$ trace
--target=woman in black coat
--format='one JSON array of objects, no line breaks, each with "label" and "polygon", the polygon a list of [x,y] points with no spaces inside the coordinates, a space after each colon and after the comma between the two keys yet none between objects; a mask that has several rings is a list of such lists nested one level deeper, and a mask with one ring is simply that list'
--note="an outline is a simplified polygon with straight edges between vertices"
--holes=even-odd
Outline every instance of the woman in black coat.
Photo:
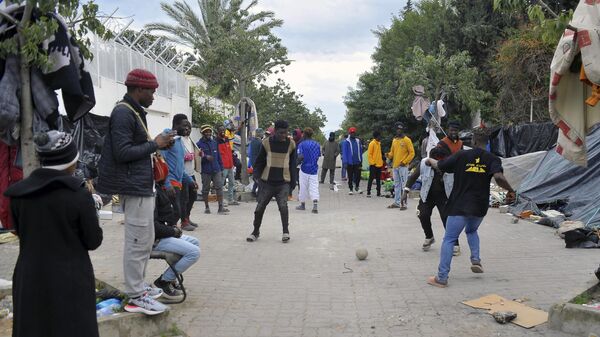
[{"label": "woman in black coat", "polygon": [[90,193],[84,186],[82,181],[72,176],[78,157],[77,150],[69,134],[51,130],[45,137],[36,137],[36,146],[42,166],[24,180],[11,186],[5,193],[11,200],[11,210],[16,232],[20,240],[19,255],[13,275],[13,299],[14,303],[13,336],[41,337],[60,336],[99,336],[95,308],[95,279],[88,251],[96,249],[102,243],[102,231],[99,225],[94,201]]}]

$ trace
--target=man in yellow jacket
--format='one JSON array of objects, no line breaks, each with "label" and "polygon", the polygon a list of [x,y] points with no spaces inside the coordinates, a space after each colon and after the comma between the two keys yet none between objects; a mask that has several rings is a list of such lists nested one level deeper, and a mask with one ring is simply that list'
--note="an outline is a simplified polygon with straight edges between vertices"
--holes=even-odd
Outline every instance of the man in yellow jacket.
[{"label": "man in yellow jacket", "polygon": [[384,164],[382,156],[381,144],[380,143],[381,135],[380,131],[373,131],[373,140],[369,143],[368,150],[369,175],[367,191],[367,198],[371,198],[371,190],[373,179],[377,180],[376,181],[376,185],[377,195],[379,198],[381,195],[381,172]]},{"label": "man in yellow jacket", "polygon": [[406,136],[404,132],[404,127],[402,123],[398,122],[396,125],[396,135],[392,142],[391,149],[386,155],[388,159],[392,160],[394,184],[394,203],[387,207],[390,208],[400,208],[400,210],[406,210],[406,204],[401,202],[402,188],[405,184],[408,178],[408,166],[413,159],[415,154],[413,145],[411,139]]}]

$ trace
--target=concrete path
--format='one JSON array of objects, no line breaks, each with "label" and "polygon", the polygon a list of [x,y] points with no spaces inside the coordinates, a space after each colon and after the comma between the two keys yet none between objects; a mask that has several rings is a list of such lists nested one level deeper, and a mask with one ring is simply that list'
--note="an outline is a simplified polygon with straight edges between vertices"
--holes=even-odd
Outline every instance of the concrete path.
[{"label": "concrete path", "polygon": [[[523,221],[513,224],[496,209],[491,209],[480,229],[484,274],[473,274],[470,270],[468,248],[464,235],[460,238],[464,253],[453,260],[448,289],[441,289],[426,285],[425,280],[437,270],[443,229],[438,214],[434,214],[434,231],[438,241],[428,253],[420,249],[424,237],[415,213],[416,201],[409,201],[409,211],[388,210],[389,199],[347,194],[347,186],[334,193],[321,184],[320,215],[294,210],[298,202],[290,202],[291,242],[282,244],[280,220],[275,201],[268,206],[260,238],[257,242],[247,243],[244,238],[250,233],[255,203],[244,203],[240,206],[231,206],[231,215],[202,215],[203,205],[197,203],[192,219],[201,225],[191,234],[200,239],[202,252],[199,262],[184,274],[189,295],[185,304],[173,305],[171,317],[175,319],[178,327],[192,337],[285,336],[428,336],[477,336],[569,336],[547,329],[545,324],[528,330],[514,325],[500,325],[488,314],[459,303],[493,293],[510,299],[525,298],[528,305],[548,310],[551,304],[571,298],[594,283],[593,271],[600,259],[597,250],[567,249],[550,228]],[[117,286],[122,286],[122,247],[123,229],[118,214],[112,221],[103,223],[105,237],[102,246],[91,254],[97,277]],[[10,278],[16,252],[15,245],[0,245],[0,277]],[[147,273],[149,283],[162,272],[164,266],[158,261],[150,261]],[[358,262],[354,252],[359,246],[369,250],[368,260]]]}]

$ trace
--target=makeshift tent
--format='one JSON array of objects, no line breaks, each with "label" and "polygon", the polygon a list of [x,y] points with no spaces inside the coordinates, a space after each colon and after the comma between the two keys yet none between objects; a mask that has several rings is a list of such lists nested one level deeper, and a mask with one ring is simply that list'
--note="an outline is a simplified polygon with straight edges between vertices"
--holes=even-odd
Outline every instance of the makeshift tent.
[{"label": "makeshift tent", "polygon": [[536,211],[544,205],[551,204],[560,207],[570,220],[579,220],[593,227],[600,227],[600,194],[598,190],[600,183],[600,124],[596,124],[591,130],[587,138],[588,168],[579,166],[567,160],[555,151],[548,151],[544,157],[535,167],[532,171],[522,182],[518,190],[519,196],[518,204],[511,208],[511,212],[518,214],[520,211],[528,209]]},{"label": "makeshift tent", "polygon": [[490,137],[490,149],[492,153],[505,158],[518,156],[539,151],[545,151],[549,150],[555,146],[558,135],[558,128],[551,122],[545,123],[535,123],[518,125],[507,127],[498,127],[491,130]]},{"label": "makeshift tent", "polygon": [[61,115],[62,125],[58,126],[63,131],[72,133],[77,143],[80,155],[78,168],[75,175],[88,179],[93,179],[98,176],[97,167],[100,157],[105,135],[108,131],[109,117],[96,115],[89,113],[75,123],[71,123],[67,117]]}]

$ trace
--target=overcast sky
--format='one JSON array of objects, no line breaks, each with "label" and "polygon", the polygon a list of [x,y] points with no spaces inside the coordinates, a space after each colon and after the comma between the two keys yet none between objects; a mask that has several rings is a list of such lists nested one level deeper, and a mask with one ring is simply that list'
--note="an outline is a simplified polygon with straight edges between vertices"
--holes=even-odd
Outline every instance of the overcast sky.
[{"label": "overcast sky", "polygon": [[[283,26],[275,31],[288,49],[288,57],[294,61],[283,74],[277,74],[291,85],[293,90],[303,95],[303,100],[311,110],[316,107],[321,107],[328,118],[325,132],[337,129],[344,118],[345,108],[343,97],[347,92],[349,87],[355,87],[360,74],[370,69],[372,65],[371,55],[378,41],[372,32],[380,26],[389,27],[392,15],[399,13],[406,0],[259,0],[259,9],[275,11],[276,17],[284,20]],[[149,22],[168,21],[167,17],[161,12],[159,0],[97,0],[101,11],[110,13],[117,8],[120,16],[134,16],[136,29]],[[196,0],[187,0],[190,5],[197,9]]]}]

